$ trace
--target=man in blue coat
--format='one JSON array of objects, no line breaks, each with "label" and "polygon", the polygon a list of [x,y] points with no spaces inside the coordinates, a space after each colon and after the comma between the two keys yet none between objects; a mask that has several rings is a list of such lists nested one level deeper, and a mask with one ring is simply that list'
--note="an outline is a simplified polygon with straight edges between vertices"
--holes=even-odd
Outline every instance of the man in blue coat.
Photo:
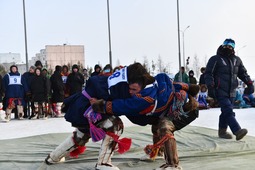
[{"label": "man in blue coat", "polygon": [[11,118],[11,113],[12,109],[16,108],[17,109],[17,113],[15,117],[22,120],[24,115],[23,108],[25,106],[25,102],[24,98],[27,91],[28,93],[28,88],[27,83],[24,78],[18,71],[18,67],[16,65],[12,65],[10,68],[10,72],[6,74],[3,78],[3,90],[5,95],[5,99],[4,108],[6,112],[6,121],[9,121]]},{"label": "man in blue coat", "polygon": [[248,133],[247,129],[242,129],[235,117],[235,113],[233,111],[233,103],[235,96],[236,92],[235,90],[238,86],[238,82],[237,78],[241,79],[248,87],[250,94],[254,92],[254,87],[250,77],[247,73],[247,71],[239,57],[235,55],[235,50],[234,52],[235,45],[235,41],[231,39],[226,39],[221,46],[217,49],[217,54],[211,57],[208,62],[206,67],[205,76],[205,82],[208,88],[208,95],[213,98],[217,100],[220,106],[221,110],[221,114],[219,118],[219,127],[218,134],[220,138],[231,139],[232,135],[226,131],[228,126],[232,132],[236,137],[236,141],[241,139]]}]

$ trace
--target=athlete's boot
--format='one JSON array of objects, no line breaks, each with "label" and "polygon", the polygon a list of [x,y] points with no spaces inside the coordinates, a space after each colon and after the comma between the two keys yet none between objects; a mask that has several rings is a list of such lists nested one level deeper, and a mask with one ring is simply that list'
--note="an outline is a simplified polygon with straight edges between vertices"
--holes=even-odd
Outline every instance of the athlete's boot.
[{"label": "athlete's boot", "polygon": [[12,109],[6,108],[6,117],[5,118],[6,122],[10,121],[11,119],[11,115]]},{"label": "athlete's boot", "polygon": [[73,151],[80,147],[84,147],[85,145],[88,141],[90,137],[90,135],[89,134],[85,134],[80,131],[77,128],[76,131],[72,134],[74,135],[69,137],[63,142],[53,151],[46,157],[45,162],[50,165],[51,164],[62,162],[66,161],[65,160],[66,155],[67,156]]},{"label": "athlete's boot", "polygon": [[39,118],[38,111],[39,113],[39,106],[38,102],[34,102],[34,108],[32,112],[32,116],[31,114],[30,119],[34,120]]},{"label": "athlete's boot", "polygon": [[[146,154],[139,159],[142,161],[152,161],[156,158],[158,157],[159,158],[163,159],[164,149],[164,147],[162,146],[157,150],[157,154],[155,158],[150,158],[150,155]],[[156,125],[153,124],[151,127],[151,131],[153,135],[153,144],[156,144],[161,139],[158,131],[159,126],[158,124]]]},{"label": "athlete's boot", "polygon": [[48,103],[44,102],[42,103],[42,107],[43,119],[47,119],[48,117],[48,109],[47,111],[48,107]]},{"label": "athlete's boot", "polygon": [[55,111],[56,116],[54,117],[63,117],[61,110],[61,107],[63,103],[62,102],[58,102],[57,104],[56,102],[56,113]]},{"label": "athlete's boot", "polygon": [[164,143],[164,152],[165,164],[164,164],[155,170],[179,170],[183,169],[179,166],[179,161],[177,151],[176,141],[174,137],[173,132],[175,131],[175,127],[173,123],[167,119],[163,119],[160,123],[161,125],[160,130],[161,138],[165,138],[166,140]]},{"label": "athlete's boot", "polygon": [[106,135],[102,143],[101,148],[99,154],[98,161],[96,165],[96,170],[119,170],[119,168],[113,165],[112,165],[111,161],[111,157],[113,156],[116,143],[113,139],[113,138],[108,135]]},{"label": "athlete's boot", "polygon": [[21,105],[17,105],[18,119],[21,120],[22,120],[24,115],[23,106]]}]

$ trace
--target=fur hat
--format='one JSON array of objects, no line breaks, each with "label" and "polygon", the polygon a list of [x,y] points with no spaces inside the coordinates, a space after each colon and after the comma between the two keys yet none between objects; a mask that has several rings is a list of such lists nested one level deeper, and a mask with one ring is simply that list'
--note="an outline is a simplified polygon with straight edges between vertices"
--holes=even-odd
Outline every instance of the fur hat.
[{"label": "fur hat", "polygon": [[188,92],[191,96],[195,97],[198,93],[200,89],[200,86],[195,84],[191,84],[190,83]]}]

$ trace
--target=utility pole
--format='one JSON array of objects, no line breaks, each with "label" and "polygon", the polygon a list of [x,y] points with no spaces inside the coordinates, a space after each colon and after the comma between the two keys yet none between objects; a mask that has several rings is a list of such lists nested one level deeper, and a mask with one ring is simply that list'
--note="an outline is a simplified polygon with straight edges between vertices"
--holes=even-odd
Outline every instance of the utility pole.
[{"label": "utility pole", "polygon": [[107,0],[107,8],[108,22],[108,31],[109,45],[109,60],[111,67],[112,65],[112,58],[111,43],[111,38],[110,23],[110,19],[109,4],[109,0]]}]

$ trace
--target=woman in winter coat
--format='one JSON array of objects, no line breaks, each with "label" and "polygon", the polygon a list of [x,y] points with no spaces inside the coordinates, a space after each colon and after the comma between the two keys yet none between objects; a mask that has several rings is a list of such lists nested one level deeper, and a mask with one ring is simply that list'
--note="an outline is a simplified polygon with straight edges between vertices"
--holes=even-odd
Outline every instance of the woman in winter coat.
[{"label": "woman in winter coat", "polygon": [[46,105],[48,97],[49,92],[49,88],[50,88],[47,82],[46,77],[42,75],[41,70],[40,68],[36,68],[35,71],[35,75],[32,81],[34,83],[31,83],[31,88],[32,102],[34,102],[34,105],[35,107],[31,116],[32,119],[39,118],[39,114],[40,112],[43,118],[47,117],[47,105]]},{"label": "woman in winter coat", "polygon": [[61,106],[64,100],[64,88],[65,88],[64,84],[62,80],[61,71],[62,70],[61,66],[57,65],[55,68],[54,74],[51,76],[50,80],[51,84],[52,96],[52,104],[53,110],[56,115],[54,116],[59,117],[61,116]]}]

